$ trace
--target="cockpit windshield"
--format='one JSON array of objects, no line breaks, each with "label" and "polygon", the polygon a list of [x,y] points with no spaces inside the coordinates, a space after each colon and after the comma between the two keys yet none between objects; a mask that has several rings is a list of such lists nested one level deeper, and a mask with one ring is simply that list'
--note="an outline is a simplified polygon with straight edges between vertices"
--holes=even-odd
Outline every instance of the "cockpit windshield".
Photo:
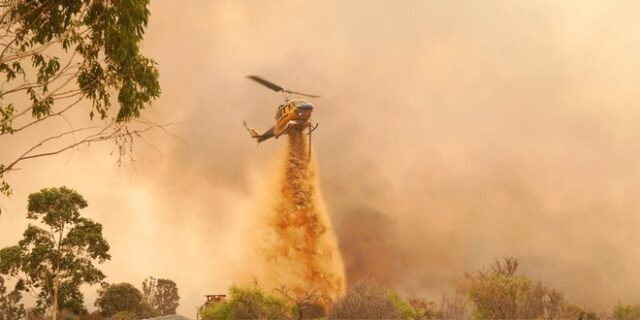
[{"label": "cockpit windshield", "polygon": [[297,108],[302,110],[313,109],[313,105],[309,102],[303,101],[295,101],[293,102],[296,107]]}]

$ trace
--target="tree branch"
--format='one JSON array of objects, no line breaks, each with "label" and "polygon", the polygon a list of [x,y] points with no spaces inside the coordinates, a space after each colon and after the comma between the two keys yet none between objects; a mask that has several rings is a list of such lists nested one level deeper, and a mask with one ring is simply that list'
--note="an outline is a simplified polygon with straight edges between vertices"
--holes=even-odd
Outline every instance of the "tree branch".
[{"label": "tree branch", "polygon": [[47,81],[42,83],[38,82],[31,82],[26,80],[20,85],[12,89],[7,90],[0,93],[0,98],[13,93],[24,90],[37,88],[47,86],[53,83],[60,78],[69,76],[75,78],[79,73],[79,69],[71,73],[64,73],[71,68],[71,65],[76,55],[75,50],[69,59],[66,65],[60,69],[58,73],[52,77]]},{"label": "tree branch", "polygon": [[0,136],[8,134],[13,134],[45,120],[52,117],[57,116],[62,116],[62,114],[78,104],[78,103],[82,101],[84,97],[81,97],[69,105],[65,108],[59,111],[45,116],[37,119],[16,129],[12,129],[9,131],[2,133],[0,133]]},{"label": "tree branch", "polygon": [[[74,90],[79,92],[66,96],[56,96],[56,92],[65,87],[71,80],[75,79],[75,77],[70,77],[61,85],[49,93],[45,98],[40,100],[45,100],[51,97],[55,97],[55,99],[64,99],[68,98],[82,94],[83,88],[78,89]],[[18,113],[10,118],[7,119],[0,122],[0,126],[2,126],[13,121],[19,117],[27,113],[28,111],[33,110],[34,106],[33,103],[31,106]],[[94,80],[92,83],[88,84],[85,88],[92,85],[96,82]],[[70,92],[65,92],[66,94]]]},{"label": "tree branch", "polygon": [[[89,127],[73,130],[56,135],[45,139],[41,141],[32,147],[11,163],[4,168],[0,173],[1,174],[8,171],[12,170],[15,165],[21,161],[35,157],[28,154],[40,147],[47,142],[53,140],[58,139],[67,135],[82,131],[85,131],[91,129],[100,128],[96,126],[93,127]],[[106,130],[109,127],[106,127],[102,132]]]},{"label": "tree branch", "polygon": [[72,130],[44,139],[29,149],[16,159],[0,171],[0,175],[11,170],[15,170],[15,165],[25,160],[58,154],[80,145],[109,140],[116,140],[120,138],[137,136],[152,129],[161,128],[166,128],[174,123],[163,124],[165,125],[154,124],[142,129],[129,131],[125,124],[118,124],[112,132],[107,132],[109,129],[115,127],[113,123],[102,128],[99,132],[85,137],[81,140],[55,150],[47,152],[32,154],[33,151],[39,148],[48,142],[54,140],[79,132],[100,128],[96,126],[92,127],[88,127]]}]

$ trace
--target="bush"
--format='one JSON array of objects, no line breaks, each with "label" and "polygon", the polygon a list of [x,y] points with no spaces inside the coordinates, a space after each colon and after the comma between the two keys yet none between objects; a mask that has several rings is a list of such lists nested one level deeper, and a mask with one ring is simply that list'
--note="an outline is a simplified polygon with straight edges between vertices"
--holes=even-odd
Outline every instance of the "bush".
[{"label": "bush", "polygon": [[83,320],[103,320],[103,318],[99,310],[96,310],[94,311],[81,316],[80,319]]},{"label": "bush", "polygon": [[232,286],[229,290],[229,297],[225,302],[209,304],[202,309],[200,315],[201,319],[206,320],[233,319],[282,319],[291,318],[294,311],[292,306],[282,298],[267,294],[256,284],[249,287],[242,287]]},{"label": "bush", "polygon": [[365,278],[348,290],[347,294],[336,301],[331,308],[329,315],[329,319],[412,319],[417,317],[417,312],[408,302],[401,298],[393,291],[377,284],[369,278]]},{"label": "bush", "polygon": [[300,319],[313,319],[324,318],[326,315],[326,311],[322,305],[317,303],[301,303],[300,305],[296,304],[295,307]]},{"label": "bush", "polygon": [[618,320],[635,320],[640,319],[640,304],[627,305],[623,305],[619,303],[614,307],[613,314],[613,319]]},{"label": "bush", "polygon": [[402,315],[403,319],[417,319],[418,315],[418,311],[407,301],[400,297],[396,292],[390,291],[389,294],[389,298],[394,306]]},{"label": "bush", "polygon": [[282,285],[278,288],[274,289],[274,291],[287,301],[293,307],[293,319],[311,319],[326,318],[326,306],[330,305],[331,301],[328,297],[322,295],[317,289],[309,288],[305,289],[297,288],[293,290],[285,285]]},{"label": "bush", "polygon": [[443,294],[442,302],[440,308],[440,319],[469,319],[468,301],[461,293],[457,293],[452,295]]},{"label": "bush", "polygon": [[116,320],[133,320],[138,318],[138,317],[135,313],[128,311],[121,311],[116,313],[111,316],[111,319]]},{"label": "bush", "polygon": [[408,300],[408,302],[416,312],[415,319],[443,319],[442,308],[434,302],[423,299],[412,298]]},{"label": "bush", "polygon": [[506,258],[502,261],[498,260],[487,268],[482,270],[475,276],[467,275],[465,283],[461,286],[461,291],[470,301],[473,305],[472,315],[474,319],[535,319],[542,318],[546,319],[579,318],[586,314],[583,310],[568,303],[560,291],[550,288],[538,281],[533,280],[526,276],[518,273],[518,261],[514,258]]}]

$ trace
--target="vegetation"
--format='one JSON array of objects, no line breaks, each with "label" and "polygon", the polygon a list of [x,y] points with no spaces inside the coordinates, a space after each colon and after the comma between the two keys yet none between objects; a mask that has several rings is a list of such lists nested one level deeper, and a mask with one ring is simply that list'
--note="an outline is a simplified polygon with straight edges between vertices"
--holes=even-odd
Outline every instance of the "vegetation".
[{"label": "vegetation", "polygon": [[423,299],[415,298],[410,298],[408,302],[416,313],[413,318],[418,319],[443,319],[442,312],[439,305],[434,302]]},{"label": "vegetation", "polygon": [[417,317],[418,313],[408,302],[401,298],[394,292],[390,289],[379,285],[370,278],[364,278],[349,289],[346,295],[337,300],[331,307],[329,314],[329,319],[412,319]]},{"label": "vegetation", "polygon": [[104,317],[115,318],[123,320],[138,319],[148,318],[157,316],[158,314],[151,306],[144,301],[142,293],[132,285],[128,283],[121,283],[111,285],[105,284],[99,292],[99,295],[94,305],[99,308],[100,314]]},{"label": "vegetation", "polygon": [[[156,126],[143,123],[142,129],[129,128],[130,122],[140,117],[142,111],[160,94],[159,77],[155,62],[141,54],[139,49],[149,17],[148,0],[111,1],[93,0],[64,0],[30,1],[0,0],[0,36],[2,43],[0,50],[0,77],[4,81],[0,96],[0,138],[10,140],[28,129],[40,126],[66,114],[86,101],[88,118],[92,119],[96,116],[103,120],[98,126],[89,127],[78,125],[68,131],[50,132],[37,143],[21,152],[0,160],[0,194],[9,195],[11,191],[10,185],[4,180],[5,174],[13,170],[22,161],[60,153],[82,144],[88,145],[92,142],[110,140],[120,145],[120,153],[125,152],[124,144],[131,141],[136,134]],[[71,135],[77,137],[71,142],[54,144]],[[117,101],[118,109],[111,113],[111,107]]]},{"label": "vegetation", "polygon": [[126,311],[120,311],[111,316],[110,318],[116,320],[130,320],[139,319],[140,317],[136,314],[132,312]]},{"label": "vegetation", "polygon": [[618,303],[613,310],[613,319],[618,320],[625,320],[640,319],[640,304],[633,304],[625,305]]},{"label": "vegetation", "polygon": [[231,286],[229,290],[229,298],[223,302],[206,305],[200,312],[201,319],[206,320],[233,319],[290,319],[296,313],[293,306],[283,298],[265,293],[256,283],[252,286],[246,287]]},{"label": "vegetation", "polygon": [[468,303],[467,299],[462,296],[458,294],[452,295],[444,295],[442,299],[442,303],[439,312],[443,319],[469,319]]},{"label": "vegetation", "polygon": [[318,290],[310,289],[305,291],[297,290],[292,290],[285,285],[283,285],[273,291],[275,292],[287,300],[293,307],[293,319],[311,319],[324,318],[326,314],[325,306],[331,303],[330,299],[322,296]]},{"label": "vegetation", "polygon": [[169,279],[156,279],[152,277],[144,280],[142,284],[144,300],[160,315],[176,314],[176,309],[179,305],[179,299],[180,299],[177,286],[175,282]]},{"label": "vegetation", "polygon": [[507,258],[496,261],[487,268],[480,271],[475,275],[467,275],[466,280],[461,289],[462,293],[469,299],[473,306],[472,314],[474,319],[555,319],[576,318],[580,317],[582,311],[572,306],[565,300],[563,295],[560,291],[550,288],[538,281],[533,280],[526,276],[518,273],[518,261],[513,258]]},{"label": "vegetation", "polygon": [[11,292],[7,292],[4,278],[0,277],[0,320],[16,320],[24,318],[26,316],[26,312],[24,306],[21,302],[22,296],[20,292],[16,290],[12,290]]},{"label": "vegetation", "polygon": [[103,237],[101,225],[81,216],[79,210],[87,206],[85,199],[75,191],[64,187],[42,190],[29,196],[27,219],[38,221],[41,226],[29,224],[18,244],[0,250],[0,273],[16,278],[15,292],[29,292],[36,300],[36,308],[51,315],[53,320],[56,320],[59,310],[66,310],[76,314],[85,313],[82,294],[78,288],[83,284],[95,284],[106,277],[94,264],[110,259],[109,246]]}]

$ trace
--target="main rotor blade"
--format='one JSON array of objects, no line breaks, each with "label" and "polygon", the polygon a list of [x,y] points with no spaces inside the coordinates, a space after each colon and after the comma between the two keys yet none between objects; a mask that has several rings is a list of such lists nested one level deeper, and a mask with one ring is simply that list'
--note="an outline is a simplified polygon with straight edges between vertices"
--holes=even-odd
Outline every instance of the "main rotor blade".
[{"label": "main rotor blade", "polygon": [[288,93],[293,94],[304,96],[315,98],[320,98],[321,96],[309,94],[297,92],[288,90],[284,90],[284,92]]},{"label": "main rotor blade", "polygon": [[251,75],[246,77],[261,84],[277,92],[282,91],[285,89],[283,88],[278,85],[271,82],[256,75]]}]

